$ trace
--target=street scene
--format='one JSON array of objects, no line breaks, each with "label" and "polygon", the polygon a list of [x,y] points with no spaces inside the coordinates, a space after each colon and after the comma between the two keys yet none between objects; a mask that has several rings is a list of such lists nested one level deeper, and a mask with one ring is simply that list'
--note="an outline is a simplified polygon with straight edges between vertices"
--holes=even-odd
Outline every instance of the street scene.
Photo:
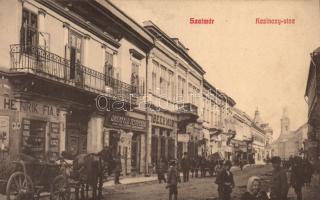
[{"label": "street scene", "polygon": [[320,75],[320,2],[316,0],[303,1],[291,0],[283,1],[255,0],[249,1],[189,0],[0,0],[0,200],[163,200],[320,200]]}]

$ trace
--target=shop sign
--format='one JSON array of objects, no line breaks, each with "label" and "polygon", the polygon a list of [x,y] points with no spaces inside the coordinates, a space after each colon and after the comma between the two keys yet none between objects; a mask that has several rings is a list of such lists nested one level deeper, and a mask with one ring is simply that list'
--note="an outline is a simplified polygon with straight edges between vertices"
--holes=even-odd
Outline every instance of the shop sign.
[{"label": "shop sign", "polygon": [[152,120],[151,120],[153,124],[161,125],[164,126],[172,127],[173,129],[174,125],[174,120],[170,119],[160,115],[153,114],[151,117],[152,117]]},{"label": "shop sign", "polygon": [[127,116],[124,115],[119,113],[108,113],[105,118],[105,125],[106,127],[117,128],[135,131],[141,131],[146,132],[147,130],[147,121],[145,120],[140,119]]},{"label": "shop sign", "polygon": [[178,134],[178,141],[181,142],[188,142],[190,139],[190,135],[188,134]]},{"label": "shop sign", "polygon": [[59,114],[59,110],[54,106],[46,104],[41,104],[36,102],[30,101],[18,101],[15,99],[14,98],[2,97],[0,100],[0,109],[8,110],[17,111],[28,113],[44,115],[57,117]]},{"label": "shop sign", "polygon": [[318,144],[317,141],[310,141],[307,143],[307,147],[310,148],[317,148]]}]

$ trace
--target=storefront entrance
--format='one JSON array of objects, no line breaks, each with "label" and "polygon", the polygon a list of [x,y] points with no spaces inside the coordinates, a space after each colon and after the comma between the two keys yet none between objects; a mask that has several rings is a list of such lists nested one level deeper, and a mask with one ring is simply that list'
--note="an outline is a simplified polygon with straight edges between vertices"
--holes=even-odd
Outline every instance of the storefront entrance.
[{"label": "storefront entrance", "polygon": [[120,133],[119,131],[111,130],[110,129],[109,142],[109,147],[111,148],[113,156],[116,156],[120,151],[119,152],[119,147]]},{"label": "storefront entrance", "polygon": [[141,172],[140,171],[140,151],[141,153],[140,146],[140,136],[138,134],[134,133],[132,137],[131,148],[131,171],[137,173]]}]

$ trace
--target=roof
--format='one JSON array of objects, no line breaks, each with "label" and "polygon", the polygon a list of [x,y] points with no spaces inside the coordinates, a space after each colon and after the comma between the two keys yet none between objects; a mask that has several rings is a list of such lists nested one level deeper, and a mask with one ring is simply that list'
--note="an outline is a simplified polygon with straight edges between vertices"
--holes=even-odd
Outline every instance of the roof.
[{"label": "roof", "polygon": [[203,68],[188,54],[184,45],[179,45],[182,44],[179,40],[179,44],[174,40],[178,40],[176,38],[172,38],[170,37],[156,25],[150,20],[143,22],[145,30],[146,29],[152,36],[153,34],[154,39],[158,39],[161,38],[164,43],[171,49],[177,53],[183,58],[188,61],[188,63],[192,65],[201,75],[205,74],[205,72]]},{"label": "roof", "polygon": [[232,106],[236,105],[236,103],[234,99],[232,99],[232,98],[221,91],[219,90],[210,83],[207,81],[209,80],[203,79],[203,86],[208,88],[210,90],[221,99],[226,99],[223,97],[226,97],[229,104]]},{"label": "roof", "polygon": [[153,43],[153,39],[151,35],[140,25],[134,20],[108,0],[90,0],[88,1],[93,1],[98,3],[106,8],[113,14],[118,17],[121,21],[125,22],[128,26],[132,27],[141,37],[145,38],[148,42]]}]

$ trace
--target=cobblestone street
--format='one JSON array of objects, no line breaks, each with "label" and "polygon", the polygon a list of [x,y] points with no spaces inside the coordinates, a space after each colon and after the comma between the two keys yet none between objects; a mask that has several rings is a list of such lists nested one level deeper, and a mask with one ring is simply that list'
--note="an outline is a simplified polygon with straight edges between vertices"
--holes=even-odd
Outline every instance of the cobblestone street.
[{"label": "cobblestone street", "polygon": [[[105,199],[116,200],[139,200],[143,199],[148,200],[161,200],[168,199],[168,192],[165,188],[165,184],[158,184],[156,181],[144,183],[131,185],[122,185],[110,187],[106,189],[105,194]],[[216,178],[208,177],[206,178],[191,178],[190,182],[184,183],[179,184],[179,192],[178,199],[189,200],[200,200],[213,199],[217,197],[217,186],[214,182]],[[266,191],[268,186],[268,182],[272,169],[270,164],[266,166],[254,166],[245,168],[243,171],[236,170],[234,173],[236,187],[234,190],[232,195],[233,199],[239,199],[240,195],[246,190],[247,179],[251,176],[256,175],[260,176],[263,180],[263,187]],[[317,200],[319,193],[319,185],[312,184],[311,188],[303,189],[304,196],[303,200]],[[289,193],[289,199],[294,199],[294,193],[292,188],[290,188]]]}]

